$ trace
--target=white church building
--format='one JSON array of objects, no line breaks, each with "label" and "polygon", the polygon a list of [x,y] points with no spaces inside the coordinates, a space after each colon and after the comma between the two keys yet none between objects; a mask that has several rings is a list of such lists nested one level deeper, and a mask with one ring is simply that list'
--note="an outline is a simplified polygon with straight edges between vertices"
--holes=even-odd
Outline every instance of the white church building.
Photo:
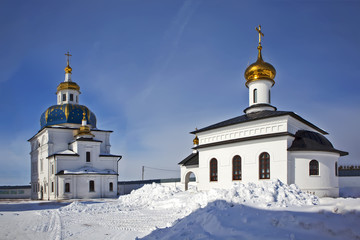
[{"label": "white church building", "polygon": [[276,107],[271,105],[271,89],[275,82],[276,69],[262,59],[261,37],[263,34],[260,27],[255,29],[259,32],[259,40],[257,61],[249,66],[245,72],[246,86],[249,90],[249,106],[244,111],[243,115],[190,132],[195,135],[193,153],[179,163],[181,171],[181,181],[188,189],[189,179],[191,174],[195,175],[198,190],[207,190],[213,188],[230,188],[235,182],[255,182],[278,179],[285,183],[298,185],[303,191],[311,193],[321,197],[326,196],[339,197],[339,182],[337,170],[337,164],[340,157],[349,154],[333,147],[330,141],[324,136],[328,133],[291,111],[278,111]]},{"label": "white church building", "polygon": [[65,69],[65,80],[58,85],[56,95],[57,101],[57,105],[50,106],[40,117],[41,130],[28,140],[31,145],[31,199],[38,199],[53,200],[60,199],[117,197],[117,189],[118,163],[122,156],[110,154],[110,137],[111,131],[97,129],[96,124],[96,116],[85,106],[79,104],[80,87],[71,79],[72,69],[69,64],[69,53],[67,53],[68,58],[67,65]]}]

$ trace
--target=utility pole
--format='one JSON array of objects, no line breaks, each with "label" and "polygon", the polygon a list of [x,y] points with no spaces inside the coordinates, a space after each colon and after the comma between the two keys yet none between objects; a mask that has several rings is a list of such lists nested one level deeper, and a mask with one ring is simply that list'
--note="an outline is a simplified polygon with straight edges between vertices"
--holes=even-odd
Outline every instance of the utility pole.
[{"label": "utility pole", "polygon": [[142,180],[144,180],[144,166],[142,166]]}]

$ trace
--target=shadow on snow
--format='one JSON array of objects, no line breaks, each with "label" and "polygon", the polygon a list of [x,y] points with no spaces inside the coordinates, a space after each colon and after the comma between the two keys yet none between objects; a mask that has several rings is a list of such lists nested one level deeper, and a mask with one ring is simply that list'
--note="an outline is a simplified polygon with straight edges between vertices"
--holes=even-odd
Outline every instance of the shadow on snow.
[{"label": "shadow on snow", "polygon": [[223,200],[218,200],[208,204],[205,208],[199,209],[182,219],[177,220],[173,226],[163,229],[157,229],[141,239],[147,240],[154,239],[240,239],[315,239],[319,240],[326,239],[360,239],[360,212],[356,211],[337,213],[321,210],[317,212],[301,212],[300,206],[298,211],[289,211],[285,208],[269,209],[259,209],[245,205],[229,203]]}]

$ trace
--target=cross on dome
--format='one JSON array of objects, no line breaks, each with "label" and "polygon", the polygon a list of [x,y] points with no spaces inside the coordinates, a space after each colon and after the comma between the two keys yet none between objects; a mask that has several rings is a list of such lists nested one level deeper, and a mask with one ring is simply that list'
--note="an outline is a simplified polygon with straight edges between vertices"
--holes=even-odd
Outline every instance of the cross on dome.
[{"label": "cross on dome", "polygon": [[264,37],[264,35],[261,31],[261,25],[260,25],[254,29],[256,29],[256,30],[259,34],[259,46],[261,46],[261,37]]},{"label": "cross on dome", "polygon": [[65,69],[64,69],[66,73],[71,73],[72,71],[72,69],[69,64],[70,57],[72,56],[69,52],[69,51],[65,54],[67,57],[67,65]]}]

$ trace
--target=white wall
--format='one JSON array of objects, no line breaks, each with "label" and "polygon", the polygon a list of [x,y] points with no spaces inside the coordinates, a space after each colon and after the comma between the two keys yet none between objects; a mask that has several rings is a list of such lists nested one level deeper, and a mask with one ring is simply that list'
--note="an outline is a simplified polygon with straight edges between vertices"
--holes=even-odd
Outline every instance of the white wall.
[{"label": "white wall", "polygon": [[[252,182],[265,181],[259,179],[259,157],[261,153],[266,152],[270,154],[270,179],[279,179],[285,183],[287,183],[287,148],[286,148],[289,137],[285,136],[281,137],[278,137],[242,142],[211,147],[204,149],[199,149],[199,163],[198,176],[196,176],[199,182],[198,187],[199,190],[206,190],[212,188],[230,188],[233,182],[238,181],[239,180],[232,180],[232,160],[235,155],[240,155],[242,162],[242,182]],[[209,167],[211,158],[216,158],[218,161],[218,181],[211,183],[209,175],[210,171]]]},{"label": "white wall", "polygon": [[[327,196],[334,197],[339,197],[339,178],[335,174],[335,162],[337,162],[339,158],[339,153],[321,152],[313,151],[305,152],[300,152],[291,152],[289,155],[290,161],[292,161],[294,165],[294,181],[303,191],[312,193],[318,196],[323,197]],[[319,176],[309,176],[309,163],[312,159],[319,161]]]}]

